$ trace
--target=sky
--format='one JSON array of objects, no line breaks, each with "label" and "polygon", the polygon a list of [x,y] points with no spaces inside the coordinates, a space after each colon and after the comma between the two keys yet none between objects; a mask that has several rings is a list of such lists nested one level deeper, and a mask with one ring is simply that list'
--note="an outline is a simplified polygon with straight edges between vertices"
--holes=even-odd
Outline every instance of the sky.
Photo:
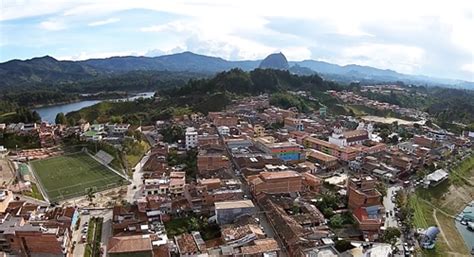
[{"label": "sky", "polygon": [[261,59],[273,52],[283,52],[288,59],[294,61],[309,59],[320,60],[342,65],[351,64],[365,65],[407,73],[474,81],[474,2],[470,0],[431,1],[421,0],[404,0],[392,1],[376,0],[318,1],[241,0],[237,1],[215,0],[184,1],[174,0],[0,0],[0,62],[49,55],[61,60],[78,60],[130,55],[145,56],[156,56],[186,51],[233,60],[248,60]]}]

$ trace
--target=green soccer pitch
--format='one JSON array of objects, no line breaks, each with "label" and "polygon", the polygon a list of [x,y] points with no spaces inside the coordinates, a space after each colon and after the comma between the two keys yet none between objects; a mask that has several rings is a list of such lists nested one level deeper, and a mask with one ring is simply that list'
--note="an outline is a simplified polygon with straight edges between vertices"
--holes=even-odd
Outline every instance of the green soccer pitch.
[{"label": "green soccer pitch", "polygon": [[37,178],[48,197],[51,202],[64,200],[76,197],[87,195],[90,189],[96,192],[116,187],[125,183],[124,179],[105,166],[83,152],[49,158],[30,162]]}]

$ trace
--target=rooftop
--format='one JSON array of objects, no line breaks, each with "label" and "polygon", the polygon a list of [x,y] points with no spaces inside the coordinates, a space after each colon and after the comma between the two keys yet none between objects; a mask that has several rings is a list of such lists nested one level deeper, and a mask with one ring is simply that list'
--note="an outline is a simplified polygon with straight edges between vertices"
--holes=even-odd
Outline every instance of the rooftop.
[{"label": "rooftop", "polygon": [[216,210],[221,209],[225,209],[244,208],[253,208],[255,207],[252,201],[250,200],[239,200],[237,201],[229,201],[219,202],[215,202],[215,208]]},{"label": "rooftop", "polygon": [[264,180],[279,179],[289,178],[300,177],[301,175],[295,171],[291,170],[287,170],[289,171],[271,172],[261,172],[260,175]]},{"label": "rooftop", "polygon": [[107,249],[108,249],[108,253],[122,253],[133,252],[152,251],[152,246],[150,237],[145,235],[133,235],[135,236],[112,237],[109,241]]}]

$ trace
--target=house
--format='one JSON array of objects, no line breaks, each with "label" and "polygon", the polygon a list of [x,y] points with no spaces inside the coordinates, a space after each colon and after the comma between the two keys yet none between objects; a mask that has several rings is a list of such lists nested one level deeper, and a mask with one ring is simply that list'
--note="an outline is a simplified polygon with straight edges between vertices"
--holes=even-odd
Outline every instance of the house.
[{"label": "house", "polygon": [[197,165],[199,173],[203,174],[208,171],[212,171],[220,169],[227,169],[231,166],[230,160],[226,154],[227,154],[225,150],[222,146],[218,146],[214,145],[214,146],[203,147],[203,148],[199,150],[197,158]]},{"label": "house", "polygon": [[449,177],[449,175],[446,171],[442,169],[439,169],[435,171],[434,172],[427,175],[424,180],[424,186],[426,187],[430,187],[428,186],[434,187],[438,185]]},{"label": "house", "polygon": [[348,205],[349,208],[352,212],[354,218],[359,227],[359,229],[363,231],[364,237],[370,239],[377,239],[380,229],[384,222],[384,208],[382,204],[382,196],[376,189],[376,180],[369,176],[358,178],[354,177],[349,179],[347,183]]},{"label": "house", "polygon": [[110,237],[107,247],[107,253],[109,257],[123,257],[127,256],[142,257],[154,257],[153,251],[152,242],[149,235],[134,235],[132,236],[128,236]]},{"label": "house", "polygon": [[317,150],[310,149],[310,150],[307,154],[307,160],[321,165],[321,167],[331,170],[337,167],[338,165],[338,159],[335,157]]},{"label": "house", "polygon": [[247,178],[250,190],[254,195],[258,195],[262,193],[269,194],[277,194],[288,193],[301,192],[303,189],[303,176],[295,171],[291,170],[275,172],[261,172],[257,175],[250,176]]},{"label": "house", "polygon": [[227,224],[231,223],[238,217],[244,215],[251,215],[255,214],[256,210],[255,206],[251,200],[239,200],[235,201],[231,201],[215,202],[215,213],[218,224]]},{"label": "house", "polygon": [[270,154],[286,162],[296,162],[304,159],[304,155],[302,150],[302,146],[292,142],[275,142],[275,138],[268,136],[270,137],[260,137],[254,139],[255,145],[258,149],[265,153]]},{"label": "house", "polygon": [[[175,240],[179,255],[179,256],[184,257],[197,257],[202,255],[206,250],[206,245],[199,232],[195,231],[192,231],[194,232],[182,234],[178,236],[175,236]],[[207,256],[207,253],[206,255],[203,256]]]}]

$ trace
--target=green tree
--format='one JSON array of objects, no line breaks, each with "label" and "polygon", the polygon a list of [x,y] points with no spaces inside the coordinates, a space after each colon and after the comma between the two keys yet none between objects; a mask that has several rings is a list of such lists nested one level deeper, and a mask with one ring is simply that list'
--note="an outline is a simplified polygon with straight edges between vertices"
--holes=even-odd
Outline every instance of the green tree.
[{"label": "green tree", "polygon": [[341,253],[342,253],[355,247],[349,242],[351,241],[343,240],[339,240],[335,242],[335,248]]},{"label": "green tree", "polygon": [[387,194],[387,185],[386,187],[385,183],[381,182],[379,182],[376,184],[376,188],[378,192],[382,194],[382,195],[384,198]]},{"label": "green tree", "polygon": [[55,118],[55,123],[58,124],[66,125],[67,123],[67,121],[66,117],[63,112],[61,112],[57,114]]},{"label": "green tree", "polygon": [[391,244],[393,248],[394,247],[395,247],[399,237],[401,236],[401,232],[398,228],[394,227],[388,227],[383,233],[381,238],[382,242]]},{"label": "green tree", "polygon": [[69,117],[67,120],[68,127],[69,126],[75,126],[76,125],[76,121],[73,117]]},{"label": "green tree", "polygon": [[334,214],[330,219],[329,223],[332,228],[341,228],[343,225],[344,221],[343,217],[339,214]]}]

